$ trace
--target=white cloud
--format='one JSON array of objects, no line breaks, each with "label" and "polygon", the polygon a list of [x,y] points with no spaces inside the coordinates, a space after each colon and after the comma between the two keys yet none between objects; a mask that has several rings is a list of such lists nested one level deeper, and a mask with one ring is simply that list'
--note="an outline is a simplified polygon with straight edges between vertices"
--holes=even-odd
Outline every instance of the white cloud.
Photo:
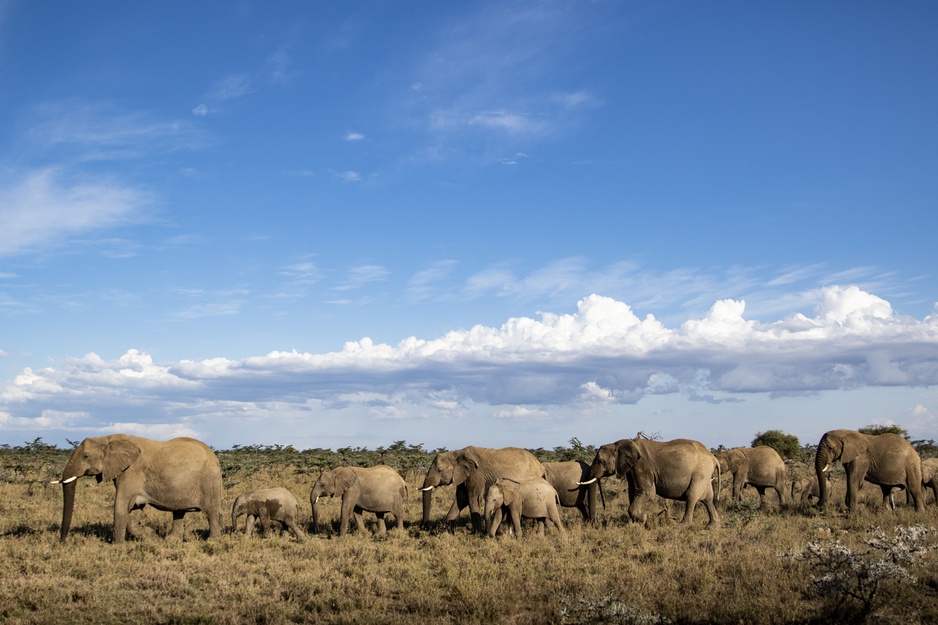
[{"label": "white cloud", "polygon": [[0,256],[22,253],[44,246],[60,244],[71,237],[140,221],[151,202],[149,194],[144,191],[115,182],[68,179],[60,170],[48,168],[7,176],[0,190]]},{"label": "white cloud", "polygon": [[[127,424],[120,415],[132,410],[139,428],[179,426],[194,431],[194,420],[244,422],[301,419],[313,410],[320,415],[370,414],[370,418],[390,422],[439,415],[460,419],[481,406],[492,406],[491,416],[508,421],[543,418],[556,408],[574,410],[634,404],[646,398],[679,395],[702,403],[737,402],[751,393],[787,394],[909,385],[921,387],[938,384],[938,315],[919,320],[890,314],[888,302],[856,288],[832,286],[819,293],[815,316],[793,313],[772,323],[746,320],[744,301],[718,300],[703,317],[668,328],[652,315],[638,317],[627,303],[594,294],[579,301],[576,312],[511,318],[499,327],[477,326],[431,339],[409,337],[394,345],[364,339],[347,342],[341,351],[325,353],[279,352],[237,360],[222,358],[159,364],[148,354],[133,349],[113,361],[92,354],[43,369],[25,369],[0,388],[0,427],[44,426],[31,415],[70,415],[67,427],[104,428],[113,423]],[[910,414],[920,422],[934,422],[928,408],[919,405]]]},{"label": "white cloud", "polygon": [[362,180],[361,174],[355,171],[336,172],[333,176],[338,179],[348,183],[358,182]]},{"label": "white cloud", "polygon": [[222,101],[240,98],[254,91],[253,80],[247,73],[227,76],[215,82],[210,88],[206,96],[209,100],[218,101]]},{"label": "white cloud", "polygon": [[351,142],[363,141],[365,137],[364,134],[356,132],[352,132],[345,135],[345,140]]}]

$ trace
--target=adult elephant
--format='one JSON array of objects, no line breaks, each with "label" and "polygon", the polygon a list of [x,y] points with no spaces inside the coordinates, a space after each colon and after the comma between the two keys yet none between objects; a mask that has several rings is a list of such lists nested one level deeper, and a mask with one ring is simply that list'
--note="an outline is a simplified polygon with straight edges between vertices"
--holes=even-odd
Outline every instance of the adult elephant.
[{"label": "adult elephant", "polygon": [[480,532],[484,531],[483,513],[485,492],[487,488],[501,478],[520,480],[546,477],[545,469],[533,454],[522,448],[512,447],[497,449],[469,446],[458,450],[441,452],[435,457],[428,470],[422,487],[423,495],[423,524],[429,523],[432,504],[432,489],[451,484],[456,484],[456,499],[445,518],[448,522],[454,520],[461,510],[468,506],[474,528]]},{"label": "adult elephant", "polygon": [[377,536],[381,537],[386,534],[385,513],[394,515],[397,528],[404,531],[404,505],[408,492],[407,486],[400,474],[391,466],[379,465],[371,468],[353,467],[339,467],[321,474],[313,486],[310,494],[314,531],[318,532],[319,524],[318,501],[321,496],[341,497],[339,536],[345,536],[350,518],[354,516],[359,531],[365,531],[363,512],[373,512],[378,520]]},{"label": "adult elephant", "polygon": [[729,473],[733,475],[732,500],[743,501],[742,490],[747,484],[753,486],[758,491],[760,499],[760,508],[764,508],[766,504],[765,491],[770,488],[774,489],[781,505],[789,505],[787,470],[784,461],[775,449],[764,445],[752,448],[739,447],[719,452],[715,454],[720,463],[721,473]]},{"label": "adult elephant", "polygon": [[691,523],[697,502],[703,502],[709,515],[709,526],[716,527],[721,524],[714,502],[712,477],[716,476],[719,482],[719,462],[707,448],[697,441],[681,439],[663,442],[637,438],[620,440],[600,447],[591,465],[590,478],[586,483],[614,474],[621,479],[627,478],[630,500],[629,515],[632,520],[645,523],[648,517],[642,512],[648,500],[656,494],[666,499],[686,501],[686,506],[683,523]]},{"label": "adult elephant", "polygon": [[892,433],[870,435],[851,430],[840,429],[827,432],[822,436],[816,452],[815,465],[820,491],[818,506],[823,508],[831,497],[824,478],[832,462],[840,459],[846,472],[846,494],[845,503],[848,509],[855,510],[859,488],[864,480],[880,486],[885,504],[894,487],[905,488],[911,497],[917,511],[924,511],[924,500],[922,496],[922,474],[921,459],[910,443],[902,436]]},{"label": "adult elephant", "polygon": [[926,489],[931,489],[935,499],[935,503],[938,504],[938,458],[930,458],[922,460],[922,469],[923,497],[923,504],[925,500]]},{"label": "adult elephant", "polygon": [[202,511],[208,518],[211,538],[221,534],[222,486],[220,463],[212,449],[200,441],[185,437],[159,441],[123,434],[114,435],[87,438],[75,449],[63,470],[62,479],[55,482],[63,484],[63,509],[60,540],[65,541],[70,530],[77,477],[95,476],[98,482],[113,481],[115,485],[113,543],[122,543],[127,532],[136,537],[142,535],[137,520],[140,510],[148,504],[159,510],[172,511],[173,521],[170,536],[182,537],[185,512]]},{"label": "adult elephant", "polygon": [[599,481],[583,485],[589,478],[590,465],[585,462],[572,460],[559,462],[543,462],[547,480],[557,493],[561,507],[576,507],[580,512],[584,522],[588,522],[595,518],[597,510],[597,501],[601,485]]}]

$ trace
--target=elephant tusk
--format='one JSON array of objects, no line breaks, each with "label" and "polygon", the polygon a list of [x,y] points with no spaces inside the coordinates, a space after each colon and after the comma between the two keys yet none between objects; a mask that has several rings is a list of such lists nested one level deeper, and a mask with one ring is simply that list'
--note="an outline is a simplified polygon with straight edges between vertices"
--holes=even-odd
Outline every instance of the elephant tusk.
[{"label": "elephant tusk", "polygon": [[427,492],[433,489],[435,487],[433,486],[427,486],[429,487],[422,488],[420,489],[424,492]]},{"label": "elephant tusk", "polygon": [[597,481],[598,478],[593,478],[584,482],[577,482],[578,485],[589,485]]},{"label": "elephant tusk", "polygon": [[50,484],[60,484],[63,482],[60,480],[54,480],[50,481]]},{"label": "elephant tusk", "polygon": [[318,501],[319,497],[318,496],[312,501],[313,505],[315,505]]},{"label": "elephant tusk", "polygon": [[78,479],[78,476],[74,476],[63,480],[54,480],[49,483],[53,484],[68,484]]},{"label": "elephant tusk", "polygon": [[826,473],[829,472],[830,466],[829,462],[822,471],[822,473]]}]

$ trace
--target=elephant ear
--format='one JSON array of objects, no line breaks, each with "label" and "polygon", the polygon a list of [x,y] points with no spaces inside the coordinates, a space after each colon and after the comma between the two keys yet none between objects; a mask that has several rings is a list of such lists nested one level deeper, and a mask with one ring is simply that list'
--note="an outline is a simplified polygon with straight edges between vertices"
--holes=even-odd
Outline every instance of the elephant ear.
[{"label": "elephant ear", "polygon": [[866,442],[861,435],[849,435],[844,437],[841,458],[841,462],[846,464],[854,461],[863,453],[865,453],[867,447]]},{"label": "elephant ear", "polygon": [[344,495],[347,490],[351,488],[354,484],[358,482],[358,476],[356,472],[348,468],[340,469],[342,470],[337,469],[334,474],[335,496],[340,497]]},{"label": "elephant ear", "polygon": [[617,478],[622,479],[635,465],[642,456],[639,446],[632,441],[626,441],[626,443],[620,446],[617,451],[616,460],[616,474]]},{"label": "elephant ear", "polygon": [[139,457],[141,450],[139,446],[126,438],[121,437],[112,439],[106,446],[101,476],[101,481],[110,481],[116,478],[132,464]]},{"label": "elephant ear", "polygon": [[453,483],[457,485],[464,483],[470,474],[478,469],[479,463],[474,455],[468,452],[459,456],[456,460],[453,477]]}]

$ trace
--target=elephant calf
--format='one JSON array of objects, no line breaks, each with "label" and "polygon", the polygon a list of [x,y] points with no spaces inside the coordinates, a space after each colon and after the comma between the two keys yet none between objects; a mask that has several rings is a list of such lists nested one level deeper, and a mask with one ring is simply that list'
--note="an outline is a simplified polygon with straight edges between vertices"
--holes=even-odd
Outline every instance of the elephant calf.
[{"label": "elephant calf", "polygon": [[246,536],[251,537],[255,521],[259,519],[265,536],[269,533],[271,520],[281,523],[281,532],[285,528],[289,528],[299,543],[304,541],[304,534],[296,524],[297,506],[297,500],[286,488],[276,488],[258,489],[250,491],[239,496],[235,501],[232,508],[232,527],[236,531],[238,518],[246,514]]},{"label": "elephant calf", "polygon": [[[820,497],[820,491],[817,478],[816,476],[802,478],[798,480],[794,480],[791,485],[791,496],[792,502],[801,502],[802,504],[810,502],[812,497],[816,499]],[[832,488],[829,478],[825,478],[825,480],[828,491]]]},{"label": "elephant calf", "polygon": [[535,519],[537,523],[537,533],[542,536],[548,518],[560,532],[564,533],[564,527],[559,514],[559,497],[555,489],[543,477],[518,481],[507,478],[501,478],[488,488],[486,493],[484,513],[488,536],[494,537],[501,522],[505,511],[509,514],[515,533],[521,537],[521,517]]}]

